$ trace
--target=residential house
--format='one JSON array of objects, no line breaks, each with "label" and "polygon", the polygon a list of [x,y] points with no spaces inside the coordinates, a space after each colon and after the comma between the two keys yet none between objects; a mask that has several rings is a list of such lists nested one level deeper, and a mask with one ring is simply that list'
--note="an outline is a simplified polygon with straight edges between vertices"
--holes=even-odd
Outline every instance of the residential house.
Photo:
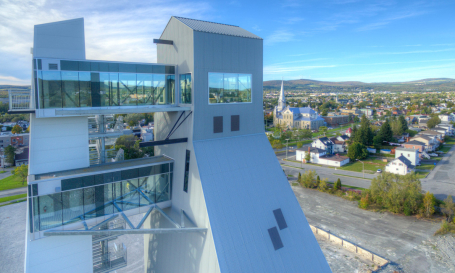
[{"label": "residential house", "polygon": [[342,153],[346,152],[347,148],[347,143],[346,143],[349,138],[347,135],[342,135],[336,137],[330,138],[330,142],[331,141],[334,143],[333,148],[333,152],[336,153]]},{"label": "residential house", "polygon": [[312,147],[318,148],[326,151],[328,155],[329,154],[333,154],[333,147],[334,143],[328,138],[326,137],[322,137],[317,139],[312,142]]},{"label": "residential house", "polygon": [[2,135],[0,135],[0,147],[6,147],[10,145],[17,146],[15,145],[22,146],[28,146],[29,144],[29,133],[19,134],[2,133]]},{"label": "residential house", "polygon": [[418,135],[422,135],[433,136],[435,137],[442,142],[443,142],[444,138],[444,134],[433,130],[426,130],[424,131],[423,131],[419,133],[418,134]]},{"label": "residential house", "polygon": [[27,147],[28,148],[19,149],[19,151],[16,151],[15,158],[15,166],[19,166],[24,165],[22,164],[28,165],[29,155],[29,148]]},{"label": "residential house", "polygon": [[407,148],[402,148],[400,147],[395,149],[395,158],[397,158],[401,156],[403,156],[410,161],[411,161],[412,165],[416,166],[420,165],[419,149]]},{"label": "residential house", "polygon": [[396,158],[387,164],[385,170],[387,172],[395,174],[404,175],[410,173],[415,170],[415,165],[412,165],[411,161],[409,161],[406,157],[402,156],[398,156],[400,157]]},{"label": "residential house", "polygon": [[425,151],[425,143],[419,141],[413,140],[407,142],[402,144],[404,148],[413,149],[417,149],[421,153]]},{"label": "residential house", "polygon": [[352,128],[348,128],[345,133],[345,135],[348,135],[346,136],[351,137],[352,132]]},{"label": "residential house", "polygon": [[448,135],[453,136],[455,132],[452,124],[446,123],[441,123],[435,128],[442,128],[447,129],[447,133]]},{"label": "residential house", "polygon": [[455,121],[454,117],[455,116],[451,115],[441,114],[443,115],[439,115],[439,120],[440,118],[441,122],[450,122]]},{"label": "residential house", "polygon": [[304,148],[296,150],[296,159],[297,161],[301,161],[306,163],[305,157],[307,153],[310,153],[310,162],[315,164],[319,164],[337,167],[340,167],[348,163],[349,163],[349,158],[345,156],[333,155],[329,155],[325,150],[313,147],[309,147],[306,149]]},{"label": "residential house", "polygon": [[435,150],[438,146],[439,141],[436,140],[435,137],[432,137],[424,135],[416,135],[416,136],[410,139],[410,140],[414,140],[425,143],[425,150],[426,152],[430,152],[435,151]]}]

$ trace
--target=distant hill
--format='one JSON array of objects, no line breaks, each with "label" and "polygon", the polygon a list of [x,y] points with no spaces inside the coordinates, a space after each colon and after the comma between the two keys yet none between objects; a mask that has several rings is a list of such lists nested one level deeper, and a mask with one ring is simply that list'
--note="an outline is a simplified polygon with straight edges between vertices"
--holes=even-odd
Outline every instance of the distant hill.
[{"label": "distant hill", "polygon": [[[431,90],[435,91],[455,91],[455,79],[445,78],[431,78],[429,79],[424,79],[415,81],[403,82],[368,83],[356,81],[335,82],[321,81],[304,79],[284,81],[284,86],[285,90],[293,90],[316,91],[326,92],[333,91],[356,91],[363,90],[367,91],[373,89],[377,91],[427,91]],[[264,81],[263,86],[264,91],[276,90],[281,88],[281,80],[273,80],[271,81]]]}]

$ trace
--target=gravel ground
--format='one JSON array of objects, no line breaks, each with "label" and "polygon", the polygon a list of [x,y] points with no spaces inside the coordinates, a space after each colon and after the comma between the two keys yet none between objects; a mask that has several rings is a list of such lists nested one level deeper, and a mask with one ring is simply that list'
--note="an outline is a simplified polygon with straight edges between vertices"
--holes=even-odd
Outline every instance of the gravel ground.
[{"label": "gravel ground", "polygon": [[331,268],[333,273],[341,273],[345,272],[356,273],[365,273],[370,272],[375,269],[374,263],[362,258],[340,246],[336,245],[324,238],[320,236],[315,236]]},{"label": "gravel ground", "polygon": [[[377,272],[407,272],[411,273],[428,272],[442,273],[449,272],[455,272],[455,239],[452,235],[440,236],[433,236],[434,232],[439,228],[439,224],[410,217],[401,216],[388,213],[380,213],[363,210],[358,208],[356,203],[328,194],[295,186],[293,190],[310,224],[319,227],[360,246],[391,261],[391,263]],[[338,246],[326,247],[327,243],[320,243],[322,249],[334,272],[359,272],[372,267],[362,267],[357,260],[349,259],[342,259],[333,250]]]}]

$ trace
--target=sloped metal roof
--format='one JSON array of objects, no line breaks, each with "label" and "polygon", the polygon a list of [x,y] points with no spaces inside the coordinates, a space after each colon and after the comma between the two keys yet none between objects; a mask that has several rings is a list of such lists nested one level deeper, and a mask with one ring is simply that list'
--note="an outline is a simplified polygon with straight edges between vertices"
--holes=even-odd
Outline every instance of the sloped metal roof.
[{"label": "sloped metal roof", "polygon": [[178,20],[192,29],[196,31],[218,34],[233,36],[248,38],[259,39],[263,40],[262,38],[244,29],[237,26],[224,24],[205,21],[174,16],[172,17]]},{"label": "sloped metal roof", "polygon": [[[241,136],[193,142],[201,182],[220,269],[221,272],[314,272],[323,273],[331,271],[281,167],[265,135],[261,134]],[[273,211],[280,208],[288,227],[277,231],[284,247],[275,250],[268,230],[278,226]]]}]

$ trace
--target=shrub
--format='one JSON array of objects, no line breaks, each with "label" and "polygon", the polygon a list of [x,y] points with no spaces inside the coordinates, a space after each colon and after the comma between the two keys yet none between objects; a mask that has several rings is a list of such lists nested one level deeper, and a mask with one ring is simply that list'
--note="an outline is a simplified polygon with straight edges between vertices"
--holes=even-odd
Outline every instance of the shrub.
[{"label": "shrub", "polygon": [[338,178],[334,186],[335,189],[337,190],[341,190],[342,185],[341,182],[340,178]]},{"label": "shrub", "polygon": [[328,186],[327,182],[328,180],[327,178],[322,180],[321,180],[318,185],[318,190],[324,192],[328,190]]},{"label": "shrub", "polygon": [[301,148],[303,146],[303,142],[297,142],[297,146],[296,144],[297,148]]},{"label": "shrub", "polygon": [[435,205],[436,203],[435,198],[433,194],[429,192],[427,192],[424,197],[423,200],[424,215],[427,217],[429,217],[434,214],[435,210]]},{"label": "shrub", "polygon": [[314,182],[316,173],[315,170],[308,170],[301,176],[301,180],[300,183],[302,187],[309,188],[313,188],[314,186]]}]

